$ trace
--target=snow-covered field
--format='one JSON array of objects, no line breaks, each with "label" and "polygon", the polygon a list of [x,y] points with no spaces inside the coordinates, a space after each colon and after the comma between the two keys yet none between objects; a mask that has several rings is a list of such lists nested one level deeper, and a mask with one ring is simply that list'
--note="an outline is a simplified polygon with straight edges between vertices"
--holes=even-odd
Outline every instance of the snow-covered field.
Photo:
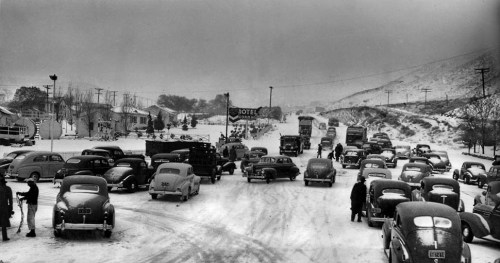
[{"label": "snow-covered field", "polygon": [[[263,181],[248,183],[239,170],[233,175],[224,174],[221,180],[212,185],[207,181],[203,181],[198,195],[181,204],[176,197],[163,197],[153,201],[145,190],[131,194],[115,190],[109,195],[116,210],[116,226],[110,239],[104,238],[99,232],[75,232],[64,238],[54,238],[51,225],[52,210],[58,190],[50,181],[39,182],[40,194],[36,238],[26,238],[27,227],[18,235],[16,231],[20,220],[18,206],[11,221],[13,227],[8,230],[11,241],[0,243],[0,261],[5,262],[386,262],[387,258],[383,252],[380,228],[369,228],[366,223],[350,222],[350,191],[356,179],[357,169],[342,169],[339,163],[334,163],[338,176],[333,188],[318,185],[304,186],[301,174],[296,181],[280,180],[267,184]],[[54,140],[54,152],[75,152],[98,145],[109,144],[118,145],[126,150],[144,150],[145,144],[143,139],[130,138],[111,142],[80,140]],[[298,129],[297,119],[293,115],[286,123],[278,123],[275,130],[259,139],[244,141],[247,146],[266,146],[272,154],[278,154],[279,134],[296,134]],[[473,262],[492,262],[500,256],[498,244],[475,238],[471,246]],[[303,173],[308,159],[315,157],[317,145],[324,132],[317,129],[313,129],[312,149],[293,159]],[[221,132],[225,133],[225,126],[201,125],[187,133],[210,134],[212,143],[216,141]],[[492,162],[461,155],[460,150],[447,149],[454,169],[459,167],[464,160],[483,161],[488,169]],[[473,197],[483,191],[476,186],[460,184],[467,211],[471,211]],[[28,190],[27,184],[8,180],[8,184],[14,192]],[[50,141],[37,141],[34,150],[50,150]],[[338,128],[338,138],[341,143],[345,143],[345,125]],[[392,173],[398,176],[405,161],[400,161]],[[19,148],[1,147],[0,155]],[[430,145],[434,148],[448,149],[444,145]],[[438,176],[452,177],[450,172]],[[173,133],[182,133],[174,128]],[[404,144],[395,140],[393,144]]]}]

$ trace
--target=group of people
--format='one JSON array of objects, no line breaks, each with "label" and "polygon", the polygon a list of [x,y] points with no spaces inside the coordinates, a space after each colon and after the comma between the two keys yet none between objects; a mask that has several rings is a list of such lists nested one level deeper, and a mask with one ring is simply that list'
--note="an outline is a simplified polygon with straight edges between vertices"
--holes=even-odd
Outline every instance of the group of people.
[{"label": "group of people", "polygon": [[[6,241],[10,240],[7,234],[7,228],[11,226],[10,222],[10,218],[14,215],[13,206],[13,197],[11,188],[7,184],[6,179],[2,176],[0,179],[0,225],[2,229],[2,240]],[[26,235],[26,237],[36,237],[35,228],[35,215],[37,211],[37,206],[39,190],[35,182],[32,178],[26,179],[26,181],[30,189],[26,192],[16,192],[16,195],[21,196],[20,200],[23,201],[25,200],[28,206],[27,220],[29,231]]]},{"label": "group of people", "polygon": [[[341,143],[338,143],[335,148],[332,152],[328,154],[327,158],[329,159],[333,159],[335,156],[335,160],[338,162],[341,155],[343,151],[343,147]],[[321,144],[318,144],[317,157],[315,158],[322,158],[322,154],[323,148]]]},{"label": "group of people", "polygon": [[229,151],[227,146],[225,147],[224,148],[222,153],[223,157],[228,158],[232,161],[234,162],[237,158],[237,154],[235,146],[233,145]]}]

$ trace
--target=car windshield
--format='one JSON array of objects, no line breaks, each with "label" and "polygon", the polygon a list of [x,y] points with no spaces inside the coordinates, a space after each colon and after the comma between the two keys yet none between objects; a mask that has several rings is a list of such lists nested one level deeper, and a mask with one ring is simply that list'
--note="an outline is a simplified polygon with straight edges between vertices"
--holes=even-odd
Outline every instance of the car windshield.
[{"label": "car windshield", "polygon": [[98,193],[99,191],[99,186],[94,184],[74,184],[70,186],[69,191],[75,193]]},{"label": "car windshield", "polygon": [[430,147],[428,146],[420,146],[420,148],[418,149],[423,150],[430,150]]},{"label": "car windshield", "polygon": [[355,151],[348,151],[346,154],[346,156],[357,156],[357,152]]},{"label": "car windshield", "polygon": [[120,167],[131,167],[131,165],[132,164],[128,163],[122,162],[124,163],[119,163],[115,166]]},{"label": "car windshield", "polygon": [[163,168],[161,169],[160,169],[159,173],[174,174],[180,174],[180,169],[174,168]]},{"label": "car windshield", "polygon": [[421,216],[417,217],[413,219],[415,226],[423,228],[437,227],[438,228],[450,228],[452,227],[452,223],[449,219],[441,217]]},{"label": "car windshield", "polygon": [[482,169],[484,170],[484,166],[482,165],[477,164],[473,164],[469,167],[471,168]]},{"label": "car windshield", "polygon": [[259,162],[262,163],[275,163],[276,161],[276,159],[272,157],[265,157],[261,158]]},{"label": "car windshield", "polygon": [[435,185],[433,185],[432,188],[434,190],[448,190],[453,191],[453,187],[449,185],[437,184]]},{"label": "car windshield", "polygon": [[404,168],[404,171],[417,171],[422,172],[422,171],[421,167],[410,166],[406,166],[408,167]]}]

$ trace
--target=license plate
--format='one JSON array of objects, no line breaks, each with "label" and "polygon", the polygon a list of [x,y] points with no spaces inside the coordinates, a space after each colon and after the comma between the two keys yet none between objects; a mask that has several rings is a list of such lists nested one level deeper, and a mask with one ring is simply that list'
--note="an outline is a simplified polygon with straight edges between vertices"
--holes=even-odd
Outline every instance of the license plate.
[{"label": "license plate", "polygon": [[372,208],[371,211],[373,213],[381,213],[381,209],[379,208]]},{"label": "license plate", "polygon": [[443,250],[430,250],[428,251],[429,257],[429,258],[444,259],[445,257],[445,251]]},{"label": "license plate", "polygon": [[78,208],[78,214],[91,214],[91,209],[89,208]]}]

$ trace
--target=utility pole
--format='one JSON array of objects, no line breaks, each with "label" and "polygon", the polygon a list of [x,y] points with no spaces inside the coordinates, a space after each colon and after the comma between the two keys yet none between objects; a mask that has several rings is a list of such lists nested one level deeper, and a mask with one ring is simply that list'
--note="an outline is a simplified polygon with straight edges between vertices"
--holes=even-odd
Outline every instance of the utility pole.
[{"label": "utility pole", "polygon": [[46,103],[46,110],[48,113],[50,108],[49,101],[49,90],[51,89],[50,86],[51,85],[45,85],[43,86],[46,90],[46,94],[47,94],[46,100],[47,98]]},{"label": "utility pole", "polygon": [[103,89],[101,88],[94,88],[97,90],[97,94],[98,98],[97,104],[99,104],[99,100],[101,92]]},{"label": "utility pole", "polygon": [[113,93],[113,106],[116,106],[115,100],[116,94],[117,91],[109,91]]},{"label": "utility pole", "polygon": [[389,105],[389,97],[392,92],[391,90],[388,90],[384,92],[387,93],[387,108]]},{"label": "utility pole", "polygon": [[229,106],[229,96],[230,98],[229,91],[228,93],[224,93],[224,95],[226,98],[226,128],[225,143],[228,143],[228,122]]},{"label": "utility pole", "polygon": [[426,93],[425,94],[424,108],[426,108],[427,94],[429,92],[431,92],[431,89],[427,88],[422,88],[421,91]]},{"label": "utility pole", "polygon": [[481,73],[482,79],[482,85],[483,93],[483,97],[486,97],[485,92],[485,88],[484,73],[488,73],[490,70],[490,68],[478,68],[474,70],[477,71],[475,72]]},{"label": "utility pole", "polygon": [[272,86],[268,87],[270,88],[270,92],[269,107],[269,111],[268,120],[268,124],[269,124],[272,111],[271,108],[272,92],[273,87]]}]

